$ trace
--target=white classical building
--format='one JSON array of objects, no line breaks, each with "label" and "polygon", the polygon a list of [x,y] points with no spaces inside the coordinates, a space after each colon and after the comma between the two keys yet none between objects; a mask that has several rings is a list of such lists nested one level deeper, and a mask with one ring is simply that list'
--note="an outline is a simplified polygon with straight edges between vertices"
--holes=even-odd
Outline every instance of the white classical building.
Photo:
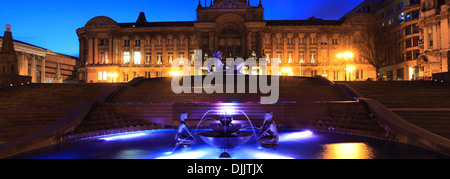
[{"label": "white classical building", "polygon": [[450,0],[421,0],[422,9],[419,24],[421,31],[421,39],[423,39],[423,47],[421,50],[421,61],[426,73],[431,76],[433,74],[438,73],[449,72],[448,60],[449,56],[448,55],[450,45],[449,28],[449,16]]},{"label": "white classical building", "polygon": [[[61,83],[65,80],[69,80],[76,79],[78,70],[79,62],[78,58],[53,52],[47,49],[41,47],[17,40],[13,40],[13,46],[15,54],[17,57],[17,68],[18,75],[23,76],[32,76],[31,82],[36,83]],[[4,38],[0,35],[0,50],[2,47]],[[4,69],[0,69],[0,73],[2,70],[7,71]],[[1,67],[6,68],[6,66]]]}]

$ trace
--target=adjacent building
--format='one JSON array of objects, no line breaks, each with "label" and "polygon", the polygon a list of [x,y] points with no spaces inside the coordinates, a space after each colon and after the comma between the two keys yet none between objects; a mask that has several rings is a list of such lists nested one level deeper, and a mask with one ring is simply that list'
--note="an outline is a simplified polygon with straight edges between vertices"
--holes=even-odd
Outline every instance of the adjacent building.
[{"label": "adjacent building", "polygon": [[397,59],[395,58],[390,59],[386,62],[385,67],[381,69],[381,75],[384,79],[400,81],[407,80],[421,80],[431,78],[433,74],[439,73],[448,72],[449,33],[449,12],[450,1],[446,0],[366,0],[350,12],[347,16],[357,13],[368,13],[373,14],[382,19],[382,25],[386,25],[397,26],[399,35],[402,36],[401,43],[403,48],[402,53],[402,57]]},{"label": "adjacent building", "polygon": [[[12,65],[0,65],[0,74],[16,74],[22,76],[30,76],[33,83],[61,83],[65,81],[78,81],[77,77],[78,71],[79,61],[77,57],[70,56],[53,52],[47,49],[31,44],[13,39],[11,35],[6,41],[9,43],[3,43],[4,37],[0,36],[0,48],[7,45],[4,49],[8,49],[14,54],[14,58],[10,58],[15,62],[11,62]],[[7,33],[11,34],[11,26],[7,25]],[[6,58],[4,59],[0,59],[0,61],[6,62]],[[9,69],[13,69],[10,72]]]},{"label": "adjacent building", "polygon": [[450,72],[450,67],[448,63],[449,55],[449,50],[450,41],[449,32],[450,0],[421,0],[421,10],[418,24],[420,28],[421,48],[421,69],[424,69],[424,73],[429,76],[433,74],[438,73]]},{"label": "adjacent building", "polygon": [[[240,57],[246,59],[250,57],[265,58],[271,60],[276,60],[280,67],[280,73],[275,75],[308,76],[320,75],[332,80],[340,81],[349,80],[365,80],[369,78],[376,79],[375,69],[358,56],[357,51],[353,45],[353,38],[364,26],[366,15],[362,14],[353,14],[338,20],[328,20],[318,19],[313,17],[307,20],[264,20],[264,9],[261,2],[256,6],[252,6],[247,0],[214,0],[208,6],[199,2],[196,21],[170,22],[149,22],[142,12],[134,23],[119,23],[108,17],[102,16],[96,17],[87,22],[85,26],[77,30],[80,48],[80,67],[79,71],[80,79],[87,82],[127,82],[138,76],[150,78],[159,77],[165,77],[175,74],[171,70],[171,64],[179,58],[185,58],[189,60],[192,66],[196,50],[202,50],[201,56],[205,59],[213,56],[213,51],[221,51],[223,59],[229,57],[235,58]],[[254,74],[261,74],[260,70],[245,73]]]}]

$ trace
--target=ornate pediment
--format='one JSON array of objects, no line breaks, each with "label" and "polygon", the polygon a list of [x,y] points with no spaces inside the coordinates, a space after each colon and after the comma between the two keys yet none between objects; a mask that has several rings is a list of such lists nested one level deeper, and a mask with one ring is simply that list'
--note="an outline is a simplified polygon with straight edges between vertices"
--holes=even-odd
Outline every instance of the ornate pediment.
[{"label": "ornate pediment", "polygon": [[234,0],[224,0],[217,2],[209,8],[218,9],[235,9],[246,8],[250,6],[246,4],[245,3],[244,1]]}]

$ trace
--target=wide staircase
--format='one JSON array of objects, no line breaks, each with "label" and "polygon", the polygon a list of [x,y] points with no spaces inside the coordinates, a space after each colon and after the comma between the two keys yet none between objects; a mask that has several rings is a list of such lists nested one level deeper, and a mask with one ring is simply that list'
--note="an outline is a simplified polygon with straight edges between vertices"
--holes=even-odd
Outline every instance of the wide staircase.
[{"label": "wide staircase", "polygon": [[[171,84],[173,78],[165,78],[147,79],[134,86],[122,89],[119,93],[112,98],[109,102],[163,102],[167,103],[174,102],[179,103],[188,102],[227,103],[233,102],[236,103],[243,103],[260,102],[262,96],[270,96],[270,94],[265,94],[261,93],[259,86],[256,93],[249,93],[249,84],[250,76],[245,76],[245,93],[238,93],[238,81],[236,78],[233,83],[227,82],[225,76],[223,84],[218,84],[219,88],[223,88],[223,93],[214,93],[210,94],[202,90],[202,93],[194,93],[196,87],[194,83],[194,78],[192,78],[191,85],[191,93],[174,94]],[[345,101],[352,100],[350,97],[336,87],[332,87],[314,78],[288,77],[281,76],[279,79],[279,85],[273,89],[279,90],[279,98],[278,103],[287,102],[303,102],[326,101]],[[226,93],[227,88],[227,84],[233,84],[234,88],[232,93]],[[272,81],[270,76],[267,79],[270,87]],[[259,85],[259,80],[258,81],[257,85]]]},{"label": "wide staircase", "polygon": [[401,117],[409,122],[434,133],[450,139],[450,84],[446,83],[425,81],[417,81],[409,82],[403,81],[405,82],[343,82],[348,84],[362,95],[363,97],[370,98],[377,100]]},{"label": "wide staircase", "polygon": [[100,95],[101,93],[114,84],[86,84],[81,83],[77,84],[33,84],[7,89],[0,90],[0,145],[18,137],[24,136],[49,125],[53,123],[63,116],[67,112],[75,107],[85,101],[94,99]]},{"label": "wide staircase", "polygon": [[[359,135],[387,139],[391,138],[366,108],[350,97],[340,89],[317,78],[285,77],[280,77],[279,85],[275,89],[279,90],[279,99],[277,103],[269,105],[260,104],[261,96],[269,96],[270,94],[263,94],[259,90],[255,93],[249,93],[249,76],[245,76],[246,84],[245,93],[237,93],[237,78],[234,82],[235,92],[230,94],[224,93],[217,93],[207,94],[202,87],[202,93],[194,93],[195,85],[191,80],[191,93],[174,94],[171,87],[172,78],[163,78],[145,79],[131,86],[124,86],[104,103],[99,105],[88,115],[77,129],[64,138],[68,140],[113,133],[160,128],[176,127],[181,113],[185,112],[189,114],[188,123],[193,127],[197,126],[205,113],[210,112],[208,118],[218,118],[222,111],[234,112],[234,119],[249,125],[247,116],[255,127],[263,123],[264,112],[270,111],[274,113],[274,119],[279,127],[286,128],[311,129],[315,130]],[[218,84],[226,92],[227,81],[225,79],[223,84]],[[200,124],[208,125],[210,120]],[[268,80],[270,86],[272,83],[269,76]]]}]

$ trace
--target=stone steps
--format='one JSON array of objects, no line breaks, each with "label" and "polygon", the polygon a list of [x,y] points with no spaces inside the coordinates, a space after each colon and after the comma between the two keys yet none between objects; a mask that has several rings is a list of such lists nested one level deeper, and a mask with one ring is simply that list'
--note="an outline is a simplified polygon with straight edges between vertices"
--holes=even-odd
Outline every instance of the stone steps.
[{"label": "stone steps", "polygon": [[414,81],[412,82],[343,82],[348,84],[357,91],[364,97],[371,98],[379,101],[388,108],[393,109],[394,112],[404,119],[411,123],[444,137],[450,138],[450,125],[450,111],[436,109],[450,109],[450,84],[446,83],[422,81]]},{"label": "stone steps", "polygon": [[23,136],[52,124],[53,123],[61,118],[67,112],[86,100],[94,99],[105,90],[115,84],[90,84],[87,83],[83,84],[32,84],[15,88],[0,90],[0,143],[4,143],[14,139],[14,138]]}]

